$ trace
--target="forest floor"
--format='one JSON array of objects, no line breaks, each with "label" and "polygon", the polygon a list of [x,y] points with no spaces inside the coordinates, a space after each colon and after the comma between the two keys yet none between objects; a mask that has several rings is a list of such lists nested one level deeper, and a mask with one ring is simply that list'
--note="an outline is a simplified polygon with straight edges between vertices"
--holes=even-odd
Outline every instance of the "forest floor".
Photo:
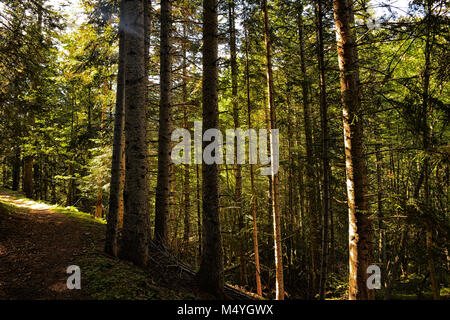
[{"label": "forest floor", "polygon": [[77,264],[77,258],[90,250],[97,243],[102,240],[103,226],[97,223],[90,223],[59,211],[45,204],[36,202],[7,193],[2,190],[0,194],[0,299],[85,299],[90,297],[82,290],[68,290],[66,284],[67,276],[66,271],[68,266]]},{"label": "forest floor", "polygon": [[[212,299],[212,297],[197,288],[193,271],[166,252],[154,252],[150,255],[151,259],[148,270],[141,269],[130,263],[116,259],[103,253],[106,227],[104,219],[94,219],[91,215],[80,212],[74,207],[66,208],[31,200],[16,192],[0,189],[0,300],[54,300],[58,300],[159,299],[167,300],[176,299]],[[69,276],[66,271],[70,265],[79,265],[81,272],[81,290],[68,290],[66,283]],[[225,289],[228,297],[232,299],[252,299],[250,295],[227,285]]]}]

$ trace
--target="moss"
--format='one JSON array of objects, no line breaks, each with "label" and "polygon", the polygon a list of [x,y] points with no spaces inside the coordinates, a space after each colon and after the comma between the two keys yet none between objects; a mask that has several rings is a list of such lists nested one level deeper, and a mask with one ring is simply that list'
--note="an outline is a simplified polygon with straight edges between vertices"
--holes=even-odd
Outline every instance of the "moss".
[{"label": "moss", "polygon": [[157,300],[161,299],[166,300],[191,299],[195,299],[195,296],[188,293],[177,292],[161,286],[154,282],[150,273],[128,262],[119,260],[108,256],[100,252],[93,251],[81,257],[78,263],[82,271],[82,286],[93,299],[100,300]]}]

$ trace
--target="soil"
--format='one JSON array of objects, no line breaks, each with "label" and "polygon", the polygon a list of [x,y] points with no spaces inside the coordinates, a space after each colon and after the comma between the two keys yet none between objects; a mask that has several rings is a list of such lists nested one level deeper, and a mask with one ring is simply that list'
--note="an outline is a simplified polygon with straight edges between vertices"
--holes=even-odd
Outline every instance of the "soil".
[{"label": "soil", "polygon": [[75,264],[76,258],[89,250],[93,245],[104,240],[105,229],[104,225],[86,222],[79,219],[72,218],[49,209],[45,206],[28,205],[26,201],[4,193],[0,192],[0,198],[7,201],[21,206],[21,208],[13,211],[0,206],[0,299],[7,300],[66,300],[91,299],[81,290],[68,290],[66,283],[69,276],[66,271],[69,266]]}]

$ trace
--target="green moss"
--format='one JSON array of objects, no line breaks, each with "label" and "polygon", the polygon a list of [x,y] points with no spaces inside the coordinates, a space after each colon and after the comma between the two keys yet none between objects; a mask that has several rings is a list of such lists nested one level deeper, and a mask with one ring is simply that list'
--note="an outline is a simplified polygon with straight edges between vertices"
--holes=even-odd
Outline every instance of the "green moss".
[{"label": "green moss", "polygon": [[156,300],[160,299],[167,300],[190,299],[196,299],[193,295],[186,293],[175,292],[159,285],[153,281],[150,273],[128,262],[119,260],[108,256],[100,252],[90,252],[82,257],[78,262],[82,272],[82,285],[84,290],[93,298],[99,300]]}]

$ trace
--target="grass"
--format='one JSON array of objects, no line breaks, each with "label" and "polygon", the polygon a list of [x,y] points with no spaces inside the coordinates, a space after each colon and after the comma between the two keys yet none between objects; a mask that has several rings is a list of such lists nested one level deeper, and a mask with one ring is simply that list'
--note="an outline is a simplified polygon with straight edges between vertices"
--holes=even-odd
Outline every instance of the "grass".
[{"label": "grass", "polygon": [[91,214],[83,212],[72,206],[66,207],[59,205],[50,205],[44,202],[34,200],[27,198],[22,194],[20,192],[8,190],[0,187],[0,191],[9,195],[14,196],[17,200],[8,200],[0,197],[0,203],[9,208],[13,210],[24,208],[30,209],[47,210],[55,212],[61,213],[69,217],[79,219],[96,222],[102,224],[106,224],[106,220],[102,218],[94,218]]}]

